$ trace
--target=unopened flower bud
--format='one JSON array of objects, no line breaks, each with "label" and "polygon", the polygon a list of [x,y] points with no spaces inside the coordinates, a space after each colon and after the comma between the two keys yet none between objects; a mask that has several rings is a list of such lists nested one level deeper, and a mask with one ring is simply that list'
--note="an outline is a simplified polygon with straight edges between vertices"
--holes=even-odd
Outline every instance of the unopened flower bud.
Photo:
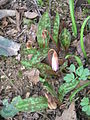
[{"label": "unopened flower bud", "polygon": [[58,56],[55,50],[52,57],[52,68],[55,72],[56,71],[59,69]]}]

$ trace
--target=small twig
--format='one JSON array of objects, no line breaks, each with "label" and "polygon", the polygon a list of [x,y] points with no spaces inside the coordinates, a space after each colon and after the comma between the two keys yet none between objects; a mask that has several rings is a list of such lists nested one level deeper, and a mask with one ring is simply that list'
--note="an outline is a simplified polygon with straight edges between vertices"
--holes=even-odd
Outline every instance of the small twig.
[{"label": "small twig", "polygon": [[14,88],[16,89],[19,94],[20,94],[20,92],[17,87],[13,84],[11,80],[13,79],[10,80],[3,70],[1,68],[0,70],[2,74],[4,74],[9,82],[13,87]]},{"label": "small twig", "polygon": [[17,39],[24,33],[26,29],[23,30],[18,34]]},{"label": "small twig", "polygon": [[20,11],[16,10],[16,26],[19,33],[21,31],[20,26]]},{"label": "small twig", "polygon": [[41,17],[41,13],[40,12],[37,4],[37,0],[33,0],[35,4],[37,11],[40,17]]}]

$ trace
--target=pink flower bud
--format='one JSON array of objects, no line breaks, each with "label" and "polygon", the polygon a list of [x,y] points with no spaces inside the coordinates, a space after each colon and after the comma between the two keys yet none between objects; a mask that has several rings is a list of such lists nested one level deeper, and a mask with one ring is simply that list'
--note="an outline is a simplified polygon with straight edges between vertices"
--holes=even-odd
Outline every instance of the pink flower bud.
[{"label": "pink flower bud", "polygon": [[58,56],[55,50],[54,51],[52,58],[52,68],[55,72],[56,71],[59,69]]},{"label": "pink flower bud", "polygon": [[[48,57],[50,64],[52,68],[52,70],[57,71],[59,68],[58,56],[55,50],[54,49],[50,49],[48,53]],[[52,60],[51,58],[50,55],[51,57],[50,52],[53,52],[52,56]]]}]

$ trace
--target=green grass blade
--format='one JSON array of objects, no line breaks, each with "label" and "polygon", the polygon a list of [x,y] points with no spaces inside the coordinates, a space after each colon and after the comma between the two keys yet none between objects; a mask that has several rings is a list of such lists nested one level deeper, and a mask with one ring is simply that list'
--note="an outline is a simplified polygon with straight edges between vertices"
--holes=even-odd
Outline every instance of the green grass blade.
[{"label": "green grass blade", "polygon": [[81,48],[85,58],[87,58],[87,55],[84,47],[83,36],[84,29],[87,22],[90,18],[90,16],[88,16],[84,21],[81,28],[80,39]]},{"label": "green grass blade", "polygon": [[88,4],[90,4],[90,0],[86,0],[88,1]]},{"label": "green grass blade", "polygon": [[70,103],[71,102],[77,93],[82,90],[86,87],[90,85],[90,82],[89,82],[85,83],[85,84],[81,86],[72,93],[69,98],[70,99]]},{"label": "green grass blade", "polygon": [[72,30],[74,34],[75,37],[77,37],[77,28],[75,20],[74,11],[74,0],[69,0],[70,13],[72,22]]},{"label": "green grass blade", "polygon": [[66,59],[70,57],[74,57],[76,60],[79,66],[82,66],[83,64],[81,60],[78,56],[74,55],[68,55],[64,58]]}]

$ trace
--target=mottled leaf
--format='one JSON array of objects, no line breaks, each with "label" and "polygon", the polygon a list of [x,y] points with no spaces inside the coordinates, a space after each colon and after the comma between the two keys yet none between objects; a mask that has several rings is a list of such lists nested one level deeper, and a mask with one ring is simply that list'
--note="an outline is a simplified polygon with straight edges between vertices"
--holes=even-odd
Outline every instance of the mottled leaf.
[{"label": "mottled leaf", "polygon": [[30,12],[29,11],[25,12],[25,17],[31,19],[33,19],[37,17],[38,15],[38,14],[34,12]]},{"label": "mottled leaf", "polygon": [[17,97],[16,97],[12,100],[11,104],[7,102],[9,101],[6,99],[3,100],[3,104],[4,106],[0,112],[1,116],[5,118],[7,118],[15,116],[19,111],[15,106],[17,102],[18,103],[21,99],[21,97],[19,96]]},{"label": "mottled leaf", "polygon": [[75,81],[69,83],[65,83],[60,86],[58,91],[59,95],[59,99],[61,103],[63,99],[66,94],[72,90],[78,85],[79,81],[75,80]]},{"label": "mottled leaf", "polygon": [[46,49],[38,49],[40,50],[34,49],[29,49],[25,51],[26,54],[29,55],[27,54],[32,54],[32,58],[29,60],[24,60],[20,62],[27,67],[34,67],[34,64],[36,67],[36,64],[40,63],[45,57],[46,59],[46,57],[48,53],[48,48],[44,48]]},{"label": "mottled leaf", "polygon": [[56,44],[57,46],[58,44],[58,35],[59,31],[60,19],[58,12],[56,12],[55,21],[54,21],[53,34],[53,38]]},{"label": "mottled leaf", "polygon": [[69,31],[65,28],[64,28],[61,33],[60,35],[60,39],[62,47],[66,50],[69,48],[71,41],[71,35]]},{"label": "mottled leaf", "polygon": [[52,85],[45,81],[43,84],[45,88],[53,97],[57,97],[56,93]]},{"label": "mottled leaf", "polygon": [[38,24],[37,38],[38,43],[40,48],[42,48],[44,46],[44,42],[46,47],[48,46],[48,43],[50,38],[48,34],[48,32],[46,37],[45,40],[42,36],[43,30],[45,30],[49,31],[50,34],[50,28],[51,30],[50,26],[51,28],[50,19],[48,12],[45,12],[41,18]]},{"label": "mottled leaf", "polygon": [[9,101],[6,99],[3,101],[4,106],[2,110],[0,111],[0,115],[5,118],[7,118],[15,116],[19,111],[21,111],[26,112],[24,111],[32,112],[42,110],[47,108],[48,106],[48,102],[46,98],[44,97],[36,97],[38,98],[34,97],[28,98],[27,99],[23,99],[19,96],[17,97],[16,97],[12,100],[11,104],[7,102]]},{"label": "mottled leaf", "polygon": [[90,82],[86,82],[86,83],[79,87],[75,90],[73,92],[70,96],[69,99],[70,97],[70,101],[72,101],[76,94],[85,88],[85,87],[90,86]]},{"label": "mottled leaf", "polygon": [[22,99],[22,101],[20,101],[16,104],[16,108],[20,111],[26,111],[31,112],[38,111],[44,109],[46,109],[48,107],[48,103],[46,98],[44,97],[40,97],[34,98],[36,97],[30,97],[32,98]]}]

